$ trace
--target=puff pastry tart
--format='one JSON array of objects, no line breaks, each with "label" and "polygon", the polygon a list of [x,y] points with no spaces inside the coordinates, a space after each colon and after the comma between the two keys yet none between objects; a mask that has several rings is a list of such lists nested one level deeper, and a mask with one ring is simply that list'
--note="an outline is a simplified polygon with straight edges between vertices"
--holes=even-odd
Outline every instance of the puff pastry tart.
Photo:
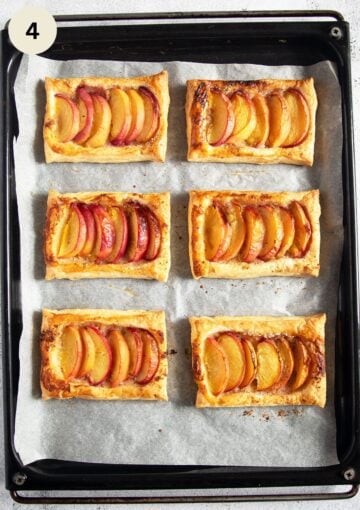
[{"label": "puff pastry tart", "polygon": [[170,193],[149,194],[93,192],[61,194],[51,190],[48,195],[47,214],[44,236],[44,249],[46,268],[46,279],[63,278],[75,279],[84,278],[114,278],[119,277],[167,280],[170,264]]},{"label": "puff pastry tart", "polygon": [[291,405],[310,405],[325,406],[326,394],[325,352],[324,339],[325,313],[313,316],[303,317],[196,317],[190,318],[191,332],[193,372],[198,388],[196,407],[219,407]]},{"label": "puff pastry tart", "polygon": [[81,78],[45,79],[46,96],[47,100],[43,134],[46,162],[95,162],[112,163],[150,160],[155,161],[164,161],[167,143],[167,118],[169,105],[168,76],[166,70],[156,75],[131,78],[87,77]]},{"label": "puff pastry tart", "polygon": [[313,78],[302,80],[276,80],[272,79],[253,81],[191,80],[187,82],[186,113],[187,125],[188,161],[213,161],[227,163],[243,162],[260,164],[285,163],[311,166],[313,161],[317,99]]},{"label": "puff pastry tart", "polygon": [[317,276],[319,272],[320,230],[319,224],[320,208],[318,190],[299,192],[220,191],[191,191],[189,207],[189,247],[191,268],[194,278],[206,277],[211,278],[251,278],[270,275],[275,276],[298,276],[304,274]]},{"label": "puff pastry tart", "polygon": [[43,314],[40,345],[41,355],[41,373],[40,380],[43,399],[57,398],[62,399],[78,397],[88,399],[132,399],[167,400],[167,391],[166,387],[167,373],[165,314],[161,311],[78,310],[52,310],[44,309]]}]

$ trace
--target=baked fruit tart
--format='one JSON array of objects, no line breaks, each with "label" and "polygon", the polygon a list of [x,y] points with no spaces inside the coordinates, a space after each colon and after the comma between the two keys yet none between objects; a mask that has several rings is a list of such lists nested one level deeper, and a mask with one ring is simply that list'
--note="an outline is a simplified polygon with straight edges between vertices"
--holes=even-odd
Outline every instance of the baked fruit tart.
[{"label": "baked fruit tart", "polygon": [[315,135],[315,121],[317,105],[317,98],[312,77],[304,80],[276,80],[272,79],[252,81],[194,80],[187,81],[186,112],[188,148],[188,161],[211,161],[227,163],[243,162],[260,164],[285,163],[311,166],[313,162]]},{"label": "baked fruit tart", "polygon": [[189,205],[189,248],[191,268],[194,278],[206,277],[211,278],[252,278],[262,276],[291,276],[308,275],[319,276],[320,230],[319,222],[320,214],[319,190],[301,192],[219,191],[191,191]]},{"label": "baked fruit tart", "polygon": [[146,311],[86,310],[53,310],[43,309],[40,345],[41,355],[41,373],[40,380],[43,399],[65,399],[78,397],[88,399],[132,399],[167,400],[167,346],[165,322],[165,315],[163,311]]},{"label": "baked fruit tart", "polygon": [[162,193],[144,194],[117,192],[90,192],[61,194],[52,190],[48,196],[46,223],[44,233],[44,250],[46,269],[46,279],[63,278],[75,279],[84,278],[115,278],[119,277],[167,280],[170,266],[170,194],[166,192]]},{"label": "baked fruit tart", "polygon": [[312,316],[298,317],[194,317],[190,319],[191,331],[193,374],[198,387],[196,407],[214,406],[219,407],[293,405],[316,405],[324,408],[326,399],[326,383],[324,330],[326,317],[324,313]]},{"label": "baked fruit tart", "polygon": [[69,78],[57,79],[45,77],[46,107],[43,135],[46,162],[94,162],[113,163],[151,160],[164,162],[167,143],[167,120],[169,104],[168,74],[165,70],[156,75],[132,78],[98,77]]}]

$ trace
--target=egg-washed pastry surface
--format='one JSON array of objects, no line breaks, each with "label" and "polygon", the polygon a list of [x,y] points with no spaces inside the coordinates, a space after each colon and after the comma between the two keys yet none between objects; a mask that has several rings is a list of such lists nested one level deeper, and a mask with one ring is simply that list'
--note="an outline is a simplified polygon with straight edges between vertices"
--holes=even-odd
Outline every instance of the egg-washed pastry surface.
[{"label": "egg-washed pastry surface", "polygon": [[165,161],[167,142],[167,120],[169,104],[168,74],[165,70],[156,75],[130,78],[102,77],[62,78],[45,78],[46,100],[46,108],[43,131],[46,162],[97,162],[110,163],[140,161]]},{"label": "egg-washed pastry surface", "polygon": [[315,121],[317,105],[317,98],[312,77],[304,80],[278,80],[270,79],[254,81],[190,80],[187,84],[186,109],[188,152],[188,161],[210,161],[227,163],[243,162],[260,164],[285,163],[311,166],[313,162],[315,137]]},{"label": "egg-washed pastry surface", "polygon": [[141,194],[118,192],[90,192],[61,194],[55,191],[50,191],[48,196],[47,215],[44,233],[44,250],[46,269],[46,279],[61,278],[77,279],[82,278],[115,278],[119,277],[130,278],[157,279],[163,282],[167,279],[170,266],[170,193]]},{"label": "egg-washed pastry surface", "polygon": [[41,357],[41,373],[40,380],[43,399],[57,398],[64,399],[77,397],[87,399],[132,399],[167,400],[167,347],[165,317],[164,311],[124,311],[93,309],[53,310],[43,309],[40,345]]},{"label": "egg-washed pastry surface", "polygon": [[206,277],[211,278],[251,278],[268,275],[275,276],[298,276],[306,274],[315,276],[319,275],[320,233],[319,219],[320,215],[319,190],[299,192],[222,191],[190,191],[188,218],[189,224],[189,250],[191,267],[194,278]]},{"label": "egg-washed pastry surface", "polygon": [[316,405],[324,408],[326,399],[325,342],[324,330],[326,317],[324,313],[319,315],[300,317],[194,317],[190,318],[191,332],[193,374],[198,387],[196,407],[272,406],[277,405]]}]

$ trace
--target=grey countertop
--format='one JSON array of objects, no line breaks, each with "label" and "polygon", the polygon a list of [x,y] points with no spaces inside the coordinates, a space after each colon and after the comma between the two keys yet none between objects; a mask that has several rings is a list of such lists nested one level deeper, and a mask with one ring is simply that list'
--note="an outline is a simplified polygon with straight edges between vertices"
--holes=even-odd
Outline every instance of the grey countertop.
[{"label": "grey countertop", "polygon": [[[259,0],[255,3],[250,0],[222,0],[219,5],[218,0],[199,0],[195,3],[191,0],[154,0],[150,2],[146,0],[133,0],[129,2],[110,0],[105,1],[91,0],[84,2],[75,2],[71,0],[63,0],[57,3],[50,0],[33,0],[32,5],[41,5],[53,14],[74,14],[130,12],[148,12],[203,11],[267,9],[282,10],[291,8],[295,10],[308,9],[316,10],[323,9],[333,9],[341,12],[350,24],[351,34],[351,49],[353,88],[353,99],[354,133],[359,132],[360,124],[360,13],[358,2],[349,0],[294,0],[290,3],[286,0]],[[284,509],[294,508],[303,510],[332,509],[354,510],[360,508],[360,493],[354,498],[347,500],[305,502],[285,502],[247,503],[247,508]],[[3,449],[0,448],[0,509],[5,510],[23,508],[23,506],[13,502],[4,487],[4,468]],[[0,13],[0,27],[4,26],[5,22],[13,16],[15,12],[28,3],[22,0],[12,0],[12,2],[2,2]],[[94,508],[101,510],[108,508],[131,508],[135,510],[142,508],[155,508],[159,510],[170,508],[170,504],[144,505],[93,505],[78,505],[79,510]],[[233,509],[238,508],[242,505],[238,503],[205,503],[194,505],[178,505],[177,508],[215,509]],[[35,505],[31,507],[41,510],[61,508],[57,505]],[[356,158],[359,162],[360,143],[355,149]],[[0,425],[0,435],[3,436],[3,424],[1,420]]]}]

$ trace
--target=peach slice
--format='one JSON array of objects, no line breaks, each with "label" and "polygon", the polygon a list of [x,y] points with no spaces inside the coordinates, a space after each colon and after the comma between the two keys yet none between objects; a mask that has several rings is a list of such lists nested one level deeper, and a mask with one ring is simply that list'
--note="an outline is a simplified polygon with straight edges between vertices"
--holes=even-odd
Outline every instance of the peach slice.
[{"label": "peach slice", "polygon": [[233,131],[235,123],[235,117],[232,104],[229,98],[218,89],[212,89],[209,95],[210,121],[207,131],[207,136],[209,144],[216,146],[222,145],[229,138]]},{"label": "peach slice", "polygon": [[143,99],[141,95],[135,89],[131,89],[127,91],[129,97],[131,106],[131,125],[129,131],[125,140],[125,144],[127,145],[135,141],[142,131],[144,126],[145,118],[145,107]]},{"label": "peach slice", "polygon": [[104,88],[105,87],[97,86],[92,86],[84,84],[80,84],[78,88],[82,88],[91,95],[95,95],[94,94],[104,97],[106,100],[106,92]]},{"label": "peach slice", "polygon": [[231,98],[231,102],[233,107],[235,118],[235,124],[231,136],[228,140],[227,143],[242,144],[252,133],[256,126],[256,111],[251,98],[245,93],[241,91],[236,91]]},{"label": "peach slice", "polygon": [[129,371],[130,355],[129,349],[128,345],[120,331],[116,330],[112,330],[108,335],[108,339],[112,350],[113,357],[113,361],[112,368],[110,376],[110,383],[113,388],[119,385],[119,384],[127,379]]},{"label": "peach slice", "polygon": [[114,227],[115,235],[115,239],[112,251],[111,252],[107,259],[107,262],[112,263],[117,263],[124,255],[127,247],[128,239],[128,225],[126,216],[123,207],[112,207],[110,210],[110,214]]},{"label": "peach slice", "polygon": [[295,391],[301,388],[305,383],[308,377],[309,377],[311,360],[309,353],[304,343],[300,339],[295,339],[292,345],[292,349],[294,357],[294,362],[293,377],[291,381],[291,390]]},{"label": "peach slice", "polygon": [[303,94],[298,89],[289,89],[284,93],[284,97],[287,103],[289,109],[291,121],[291,126],[290,131],[286,139],[282,145],[282,147],[290,148],[301,144],[305,139],[309,131],[310,123],[310,113],[308,104]]},{"label": "peach slice", "polygon": [[293,244],[295,235],[295,222],[293,217],[291,213],[286,209],[282,207],[279,207],[279,212],[283,227],[283,237],[281,245],[279,250],[276,255],[277,258],[280,258],[284,256]]},{"label": "peach slice", "polygon": [[288,252],[291,257],[298,258],[303,257],[307,252],[309,248],[311,239],[312,231],[311,225],[308,219],[305,211],[302,205],[298,201],[294,201],[290,204],[289,209],[294,218],[295,224],[295,234],[294,241]]},{"label": "peach slice", "polygon": [[92,206],[92,210],[94,217],[96,229],[96,240],[93,252],[94,256],[100,261],[105,260],[109,257],[113,250],[115,242],[115,229],[114,224],[110,215],[103,206],[99,205]]},{"label": "peach slice", "polygon": [[90,94],[83,87],[79,87],[77,90],[78,105],[80,116],[80,120],[79,131],[72,141],[78,144],[83,144],[90,136],[92,130],[94,118],[94,104]]},{"label": "peach slice", "polygon": [[101,147],[105,145],[108,139],[110,131],[111,123],[111,110],[108,101],[102,96],[97,94],[93,94],[92,97],[94,108],[94,118],[90,136],[85,143],[85,146],[93,148]]},{"label": "peach slice", "polygon": [[158,369],[160,361],[160,354],[158,344],[155,338],[149,331],[142,329],[140,333],[143,345],[143,350],[142,357],[141,368],[139,372],[136,377],[136,382],[143,385],[149,383],[154,377]]},{"label": "peach slice", "polygon": [[221,261],[227,261],[232,259],[236,257],[240,251],[243,245],[245,238],[246,232],[245,223],[242,214],[242,210],[241,206],[236,204],[232,204],[226,211],[226,215],[227,221],[231,227],[231,240],[229,246],[227,250],[221,257]]},{"label": "peach slice", "polygon": [[129,349],[129,377],[136,377],[141,369],[143,354],[143,343],[141,338],[140,331],[135,328],[128,328],[124,330],[123,335]]},{"label": "peach slice", "polygon": [[78,373],[78,377],[82,377],[86,375],[94,368],[96,352],[95,345],[91,336],[85,328],[81,328],[80,331],[83,347],[83,358],[82,363],[80,369]]},{"label": "peach slice", "polygon": [[252,342],[247,338],[242,338],[242,344],[245,356],[245,371],[243,379],[239,387],[241,388],[247,386],[252,383],[255,378],[257,369],[257,361],[256,352]]},{"label": "peach slice", "polygon": [[262,248],[265,234],[265,225],[261,215],[255,207],[251,206],[246,206],[243,213],[246,229],[246,234],[244,243],[240,255],[242,261],[249,263],[253,262],[258,256]]},{"label": "peach slice", "polygon": [[140,133],[136,138],[136,142],[140,143],[144,143],[150,140],[154,135],[158,129],[159,125],[160,117],[160,110],[158,101],[152,91],[145,87],[140,87],[138,91],[143,99],[145,111],[145,115],[144,124],[142,129]]},{"label": "peach slice", "polygon": [[217,203],[213,203],[213,205],[209,206],[206,211],[205,216],[204,234],[205,240],[205,255],[207,260],[214,261],[221,260],[222,256],[226,253],[230,245],[232,237],[232,228],[226,217],[223,207]]},{"label": "peach slice", "polygon": [[147,249],[145,253],[144,258],[149,261],[154,260],[158,255],[160,250],[161,242],[161,230],[159,221],[155,214],[148,208],[146,208],[145,211],[148,225],[149,229],[149,240]]},{"label": "peach slice", "polygon": [[147,250],[149,242],[149,228],[146,215],[143,208],[138,204],[134,203],[129,206],[127,218],[128,218],[129,234],[129,240],[126,255],[129,262],[136,262],[142,259]]},{"label": "peach slice", "polygon": [[212,337],[208,337],[205,341],[204,352],[204,363],[206,371],[209,388],[212,394],[216,396],[224,392],[228,384],[230,370],[229,369],[229,362],[225,351],[221,345]]},{"label": "peach slice", "polygon": [[300,340],[296,339],[293,344],[294,368],[293,373],[295,374],[291,383],[291,388],[293,392],[301,388],[304,384],[309,376],[311,360],[309,353],[304,343]]},{"label": "peach slice", "polygon": [[91,337],[94,343],[95,349],[95,360],[93,368],[88,372],[88,376],[89,382],[93,385],[98,385],[105,381],[111,372],[113,360],[112,351],[109,342],[106,337],[102,334],[98,328],[94,326],[89,326],[85,329]]},{"label": "peach slice", "polygon": [[132,119],[130,98],[126,92],[118,88],[113,88],[110,92],[109,102],[110,106],[112,119],[111,118],[110,138],[111,144],[118,146],[124,144],[126,138],[130,130]]},{"label": "peach slice", "polygon": [[76,256],[83,248],[86,241],[87,233],[86,222],[79,208],[76,204],[71,204],[70,208],[69,217],[63,229],[58,257],[63,258]]},{"label": "peach slice", "polygon": [[256,121],[256,125],[254,129],[246,141],[247,141],[248,145],[255,147],[260,147],[264,146],[268,138],[269,134],[270,127],[269,114],[269,109],[265,97],[260,94],[256,94],[252,99],[255,110]]},{"label": "peach slice", "polygon": [[71,141],[75,137],[79,130],[80,122],[80,115],[78,107],[75,102],[71,100],[68,96],[58,93],[60,94],[56,94],[55,99],[57,134],[57,138],[59,142],[65,143]]},{"label": "peach slice", "polygon": [[260,391],[268,390],[276,384],[280,378],[282,369],[281,360],[276,344],[271,340],[266,339],[259,341],[256,348],[257,358],[257,372],[256,376],[257,382],[257,390]]},{"label": "peach slice", "polygon": [[264,261],[270,260],[274,258],[279,250],[284,236],[283,225],[278,208],[270,205],[258,206],[258,210],[261,214],[265,225],[265,234],[262,248],[258,256],[258,257]]},{"label": "peach slice", "polygon": [[282,94],[274,92],[267,96],[267,103],[269,110],[269,135],[266,144],[269,147],[280,147],[285,141],[289,134],[291,126],[291,122],[289,110],[287,103]]},{"label": "peach slice", "polygon": [[86,227],[86,239],[84,245],[78,255],[86,257],[91,254],[95,244],[95,239],[96,233],[95,222],[94,217],[89,207],[84,204],[79,204],[78,206],[81,213],[85,221]]},{"label": "peach slice", "polygon": [[83,348],[80,334],[77,328],[73,326],[68,326],[64,328],[61,337],[61,344],[60,365],[65,381],[75,378],[78,374],[82,362]]},{"label": "peach slice", "polygon": [[294,357],[289,343],[286,338],[280,337],[282,338],[277,339],[276,343],[280,356],[282,360],[282,370],[280,378],[277,384],[277,388],[283,388],[287,384],[291,377],[293,372],[294,366]]},{"label": "peach slice", "polygon": [[219,344],[223,349],[227,356],[229,367],[229,375],[227,384],[224,391],[230,391],[240,385],[245,375],[246,359],[242,343],[235,333],[230,332],[228,333],[224,333],[219,336],[217,340]]}]

